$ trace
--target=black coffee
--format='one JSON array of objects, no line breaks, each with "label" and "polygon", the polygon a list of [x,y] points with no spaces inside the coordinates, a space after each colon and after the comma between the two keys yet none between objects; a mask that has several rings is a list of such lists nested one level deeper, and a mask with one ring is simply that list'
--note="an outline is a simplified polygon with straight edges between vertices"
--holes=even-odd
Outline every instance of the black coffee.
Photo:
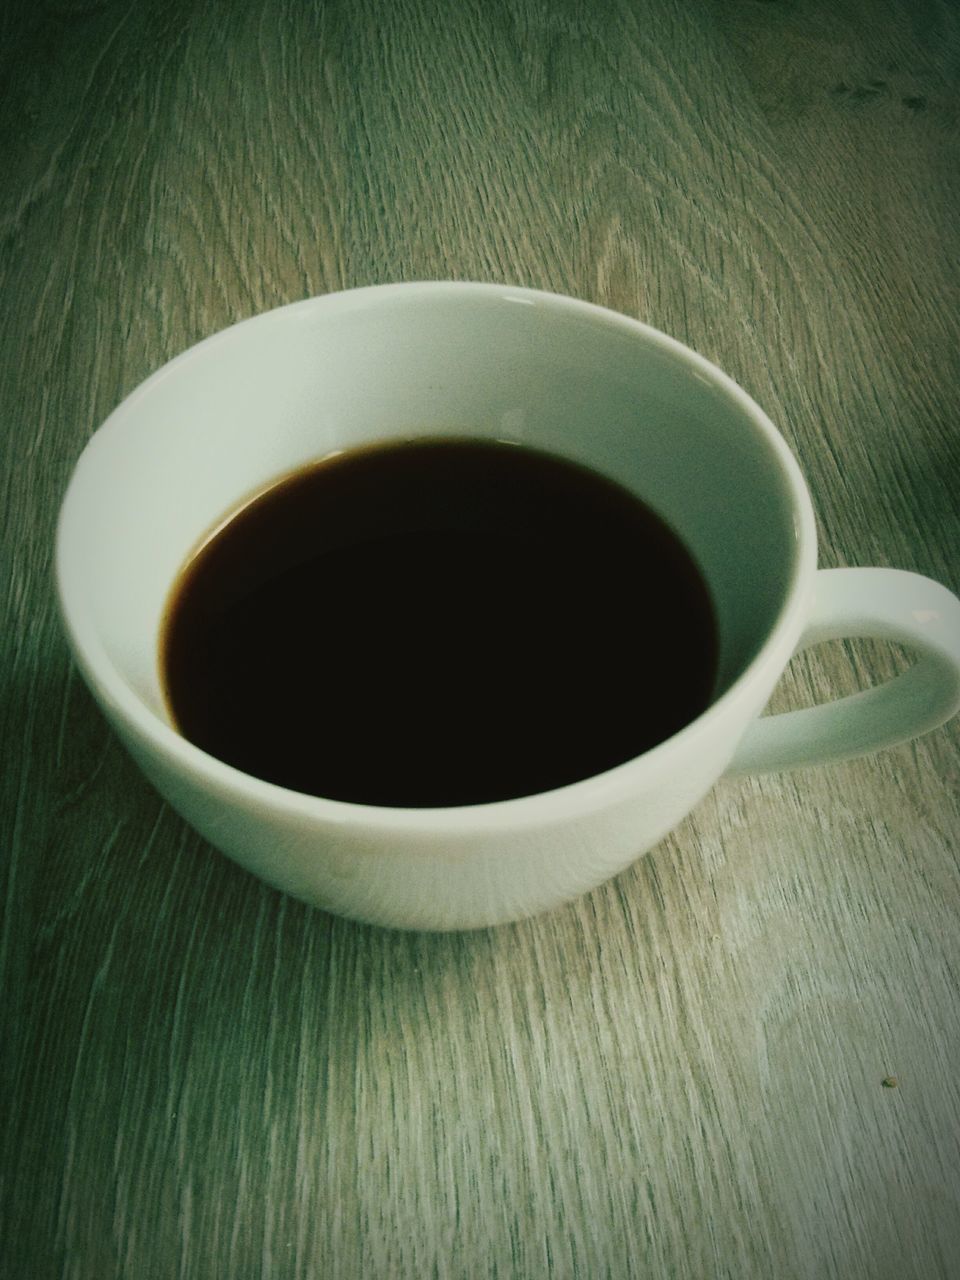
[{"label": "black coffee", "polygon": [[304,468],[243,507],[190,561],[172,595],[162,635],[161,664],[174,721],[187,739],[241,770],[298,791],[371,805],[414,807],[470,805],[545,791],[603,772],[664,740],[704,710],[713,692],[717,658],[716,626],[709,593],[687,550],[653,512],[616,483],[554,456],[507,444],[447,439],[364,447]]}]

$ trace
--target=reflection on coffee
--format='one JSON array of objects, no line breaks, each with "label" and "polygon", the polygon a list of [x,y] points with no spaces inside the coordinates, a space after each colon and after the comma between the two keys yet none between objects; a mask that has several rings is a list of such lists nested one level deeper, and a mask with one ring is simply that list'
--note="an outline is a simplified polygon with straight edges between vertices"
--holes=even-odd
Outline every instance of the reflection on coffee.
[{"label": "reflection on coffee", "polygon": [[663,741],[703,711],[711,698],[717,666],[716,624],[708,589],[683,544],[646,505],[601,475],[552,455],[504,443],[450,438],[369,446],[325,459],[283,479],[240,509],[186,565],[172,593],[161,635],[161,669],[173,720],[184,736],[214,756],[250,774],[295,790],[368,805],[412,807],[460,806],[536,794],[600,773]]}]

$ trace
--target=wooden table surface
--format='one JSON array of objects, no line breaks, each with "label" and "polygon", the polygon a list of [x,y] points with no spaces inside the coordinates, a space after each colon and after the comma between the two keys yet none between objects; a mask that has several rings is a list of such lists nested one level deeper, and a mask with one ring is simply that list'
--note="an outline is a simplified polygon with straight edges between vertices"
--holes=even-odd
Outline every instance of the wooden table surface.
[{"label": "wooden table surface", "polygon": [[[517,925],[460,935],[403,934],[338,920],[270,890],[205,845],[158,799],[114,740],[71,666],[53,605],[51,554],[56,510],[81,447],[113,406],[153,369],[202,336],[265,308],[347,286],[423,277],[505,281],[572,294],[639,316],[712,357],[761,401],[795,450],[815,495],[823,565],[895,564],[960,587],[960,96],[960,10],[949,0],[515,0],[192,3],[187,0],[15,2],[0,17],[0,416],[4,534],[2,678],[2,1275],[17,1280],[572,1277],[923,1278],[960,1276],[960,738],[956,721],[917,743],[844,766],[721,783],[674,834],[624,874],[571,906]],[[777,708],[849,690],[898,668],[903,656],[879,645],[832,645],[791,666]]]}]

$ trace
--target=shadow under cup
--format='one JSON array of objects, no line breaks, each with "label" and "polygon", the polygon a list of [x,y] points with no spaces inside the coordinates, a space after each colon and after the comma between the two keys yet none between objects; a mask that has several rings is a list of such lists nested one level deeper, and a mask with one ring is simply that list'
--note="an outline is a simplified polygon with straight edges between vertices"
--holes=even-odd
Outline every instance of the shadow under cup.
[{"label": "shadow under cup", "polygon": [[797,571],[799,538],[792,494],[784,473],[793,463],[779,438],[751,418],[747,396],[679,343],[598,309],[491,287],[466,294],[451,285],[411,295],[402,287],[340,296],[335,311],[314,303],[295,304],[230,328],[186,352],[137,389],[94,437],[77,470],[97,500],[87,519],[72,520],[69,541],[61,544],[61,585],[88,626],[88,638],[147,709],[167,720],[158,667],[158,636],[170,589],[195,546],[246,498],[283,474],[335,451],[386,439],[446,436],[506,440],[558,454],[604,473],[636,494],[678,533],[700,566],[714,599],[719,633],[718,697],[732,684],[756,655],[782,610]]}]

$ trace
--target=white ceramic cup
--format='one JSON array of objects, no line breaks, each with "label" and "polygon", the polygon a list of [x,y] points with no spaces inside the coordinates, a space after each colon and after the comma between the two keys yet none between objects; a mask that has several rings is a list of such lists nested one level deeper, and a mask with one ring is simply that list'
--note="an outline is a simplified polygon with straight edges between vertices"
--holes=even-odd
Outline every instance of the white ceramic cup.
[{"label": "white ceramic cup", "polygon": [[[960,601],[942,586],[911,573],[877,569],[817,571],[814,516],[805,483],[785,443],[761,409],[721,371],[676,341],[630,318],[569,298],[498,285],[419,283],[358,289],[290,305],[231,327],[172,360],[131,394],[92,437],[77,465],[63,504],[57,539],[57,574],[63,621],[80,670],[110,722],[156,788],[212,844],[273,885],[330,911],[395,927],[453,929],[495,924],[552,908],[619,872],[673,828],[725,772],[789,768],[870,752],[935,728],[960,706]],[[717,607],[720,640],[719,692],[707,710],[670,739],[624,765],[551,792],[502,802],[443,809],[367,807],[298,794],[239,772],[187,742],[168,722],[158,668],[158,632],[168,592],[197,542],[248,496],[299,465],[369,441],[422,436],[467,436],[519,442],[587,464],[634,491],[678,531],[706,575]],[[758,719],[791,655],[811,643],[851,636],[887,638],[916,650],[917,664],[884,685],[823,706]]]}]

